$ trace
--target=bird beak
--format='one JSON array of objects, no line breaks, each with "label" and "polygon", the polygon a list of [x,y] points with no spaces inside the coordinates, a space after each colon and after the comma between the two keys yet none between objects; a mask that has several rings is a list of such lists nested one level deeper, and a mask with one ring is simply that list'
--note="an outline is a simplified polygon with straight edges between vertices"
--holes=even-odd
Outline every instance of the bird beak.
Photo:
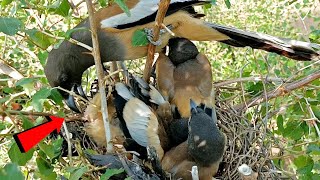
[{"label": "bird beak", "polygon": [[[69,94],[69,95],[66,101],[67,106],[73,111],[78,113],[82,113],[81,112],[77,106],[73,95]],[[72,93],[73,91],[74,93],[79,95],[83,98],[87,100],[88,100],[88,99],[85,94],[81,86],[82,85],[74,84],[71,89]]]},{"label": "bird beak", "polygon": [[192,113],[193,109],[197,114],[197,110],[196,107],[197,109],[197,105],[191,98],[190,100],[190,110]]}]

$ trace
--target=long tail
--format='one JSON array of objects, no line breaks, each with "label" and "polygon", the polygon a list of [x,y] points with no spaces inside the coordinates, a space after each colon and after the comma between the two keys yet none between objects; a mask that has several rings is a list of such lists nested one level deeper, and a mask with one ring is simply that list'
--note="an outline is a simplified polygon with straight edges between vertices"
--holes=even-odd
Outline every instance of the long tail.
[{"label": "long tail", "polygon": [[242,47],[249,46],[255,49],[260,49],[276,53],[280,55],[285,56],[292,59],[306,61],[320,59],[320,45],[318,44],[299,41],[288,39],[280,38],[264,34],[252,32],[245,31],[234,28],[206,22],[205,25],[209,26],[223,34],[227,35],[231,39],[221,41],[221,42],[234,46],[238,47]]}]

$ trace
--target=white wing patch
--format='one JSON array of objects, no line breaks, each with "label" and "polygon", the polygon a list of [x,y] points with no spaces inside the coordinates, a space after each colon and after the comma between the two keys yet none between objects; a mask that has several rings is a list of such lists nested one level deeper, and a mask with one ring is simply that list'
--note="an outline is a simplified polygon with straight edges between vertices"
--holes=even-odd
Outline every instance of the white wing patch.
[{"label": "white wing patch", "polygon": [[150,91],[149,94],[151,99],[150,101],[158,105],[160,105],[166,103],[166,102],[161,94],[155,87],[150,84],[149,87],[150,87]]},{"label": "white wing patch", "polygon": [[125,99],[128,100],[132,98],[133,98],[133,96],[126,86],[125,84],[119,82],[115,84],[115,89],[120,96]]},{"label": "white wing patch", "polygon": [[[130,10],[131,15],[129,18],[123,11],[123,13],[110,17],[101,21],[101,28],[116,27],[116,26],[131,23],[136,22],[143,18],[148,16],[152,14],[158,10],[158,6],[159,0],[140,0],[139,3],[135,4],[137,5],[131,9]],[[171,0],[171,2],[170,4],[177,2],[182,2],[193,1],[191,0]]]},{"label": "white wing patch", "polygon": [[[130,134],[135,141],[140,145],[146,147],[150,144],[148,134],[148,130],[150,134],[150,127],[158,127],[157,121],[153,122],[151,117],[153,112],[150,109],[146,104],[137,98],[131,98],[126,104],[124,108],[123,117],[126,122],[126,124]],[[151,128],[152,134],[157,134],[157,128]],[[149,125],[152,123],[152,126]]]}]

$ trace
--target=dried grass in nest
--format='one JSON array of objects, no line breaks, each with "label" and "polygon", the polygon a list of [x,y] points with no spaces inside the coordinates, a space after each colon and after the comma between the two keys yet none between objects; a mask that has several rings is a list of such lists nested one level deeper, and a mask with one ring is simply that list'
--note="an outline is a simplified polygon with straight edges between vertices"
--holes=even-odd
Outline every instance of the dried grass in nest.
[{"label": "dried grass in nest", "polygon": [[270,158],[272,146],[274,144],[272,134],[268,131],[267,126],[262,120],[258,120],[253,122],[240,115],[228,104],[222,101],[217,101],[216,105],[219,128],[226,134],[228,138],[227,149],[224,155],[223,161],[220,165],[220,169],[218,173],[220,179],[241,179],[237,168],[243,164],[247,164],[254,172],[258,173],[258,179],[280,179],[281,174],[277,174],[275,166]]}]

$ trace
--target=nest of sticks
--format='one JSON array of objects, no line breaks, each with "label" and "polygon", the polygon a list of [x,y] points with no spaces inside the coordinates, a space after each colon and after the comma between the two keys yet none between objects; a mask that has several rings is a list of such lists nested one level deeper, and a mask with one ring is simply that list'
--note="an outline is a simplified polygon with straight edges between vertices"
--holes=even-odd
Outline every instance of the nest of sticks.
[{"label": "nest of sticks", "polygon": [[[216,178],[221,179],[243,179],[243,173],[245,174],[252,170],[251,174],[249,176],[255,179],[281,179],[282,175],[277,172],[276,168],[271,159],[271,151],[275,144],[275,139],[268,129],[266,124],[261,119],[251,120],[247,119],[231,107],[234,107],[228,102],[222,100],[218,93],[216,96],[216,109],[219,128],[226,134],[228,139],[227,148],[222,161]],[[77,147],[81,147],[81,151],[88,149],[93,150],[100,154],[105,154],[107,149],[98,147],[94,141],[88,136],[84,130],[86,121],[73,121],[67,123],[69,132],[72,133],[72,154],[75,155],[81,153]],[[249,167],[249,170],[243,170],[246,172],[240,173],[239,171],[239,167],[245,164]],[[63,146],[63,154],[67,155],[67,142]]]}]

